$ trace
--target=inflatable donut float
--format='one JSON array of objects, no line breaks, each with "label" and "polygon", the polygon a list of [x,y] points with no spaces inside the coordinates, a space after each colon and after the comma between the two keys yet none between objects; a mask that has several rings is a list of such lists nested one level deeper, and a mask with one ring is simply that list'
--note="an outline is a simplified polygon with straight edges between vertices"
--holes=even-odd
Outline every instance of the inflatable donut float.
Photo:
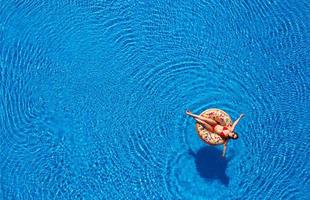
[{"label": "inflatable donut float", "polygon": [[[213,132],[210,132],[200,124],[198,123],[196,123],[196,129],[197,133],[202,140],[206,143],[210,145],[220,145],[224,143],[226,141],[222,137],[217,134]],[[232,126],[232,121],[230,117],[227,113],[222,110],[218,109],[208,109],[203,112],[199,115],[208,118],[210,118],[217,121],[220,125],[228,127]]]}]

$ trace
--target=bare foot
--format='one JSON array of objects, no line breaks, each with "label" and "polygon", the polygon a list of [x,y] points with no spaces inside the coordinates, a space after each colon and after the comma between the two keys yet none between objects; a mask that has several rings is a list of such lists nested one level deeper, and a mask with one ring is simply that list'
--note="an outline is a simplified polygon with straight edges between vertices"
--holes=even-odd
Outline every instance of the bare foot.
[{"label": "bare foot", "polygon": [[192,114],[193,113],[189,110],[187,110],[186,113],[188,115]]}]

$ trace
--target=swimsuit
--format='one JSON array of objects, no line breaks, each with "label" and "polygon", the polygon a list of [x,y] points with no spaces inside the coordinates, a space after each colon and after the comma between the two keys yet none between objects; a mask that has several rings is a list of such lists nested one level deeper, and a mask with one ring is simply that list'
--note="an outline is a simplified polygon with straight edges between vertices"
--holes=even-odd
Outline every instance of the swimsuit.
[{"label": "swimsuit", "polygon": [[[229,129],[225,126],[224,125],[223,130],[221,133],[219,133],[219,137],[220,136],[223,138],[227,138],[227,137],[224,133],[223,131],[226,130],[227,130]],[[214,133],[215,131],[215,127],[219,124],[214,125],[212,126],[213,130]]]}]

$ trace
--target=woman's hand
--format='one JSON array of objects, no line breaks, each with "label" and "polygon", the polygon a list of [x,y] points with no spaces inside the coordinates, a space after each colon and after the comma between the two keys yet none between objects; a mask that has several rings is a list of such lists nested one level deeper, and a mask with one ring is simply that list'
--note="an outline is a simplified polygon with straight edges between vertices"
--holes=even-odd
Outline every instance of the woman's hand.
[{"label": "woman's hand", "polygon": [[234,122],[232,126],[231,131],[234,131],[235,128],[238,123],[239,123],[240,119],[244,117],[244,116],[243,112],[242,114],[240,114],[239,118]]}]

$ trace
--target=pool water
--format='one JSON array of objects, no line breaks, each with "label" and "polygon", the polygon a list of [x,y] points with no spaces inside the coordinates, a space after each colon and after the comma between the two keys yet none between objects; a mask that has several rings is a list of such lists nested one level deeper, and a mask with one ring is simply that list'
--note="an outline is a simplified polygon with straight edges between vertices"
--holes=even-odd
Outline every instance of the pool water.
[{"label": "pool water", "polygon": [[[0,199],[209,199],[310,199],[310,147],[309,49],[309,1],[275,0],[177,1],[123,1],[83,0],[26,1],[0,0],[0,187]],[[222,147],[211,147],[202,142],[196,134],[194,120],[184,114],[187,108],[198,114],[208,108],[219,108],[225,110],[234,120],[242,113],[246,114],[236,129],[239,134],[239,140],[229,142],[226,159],[221,158]]]}]

